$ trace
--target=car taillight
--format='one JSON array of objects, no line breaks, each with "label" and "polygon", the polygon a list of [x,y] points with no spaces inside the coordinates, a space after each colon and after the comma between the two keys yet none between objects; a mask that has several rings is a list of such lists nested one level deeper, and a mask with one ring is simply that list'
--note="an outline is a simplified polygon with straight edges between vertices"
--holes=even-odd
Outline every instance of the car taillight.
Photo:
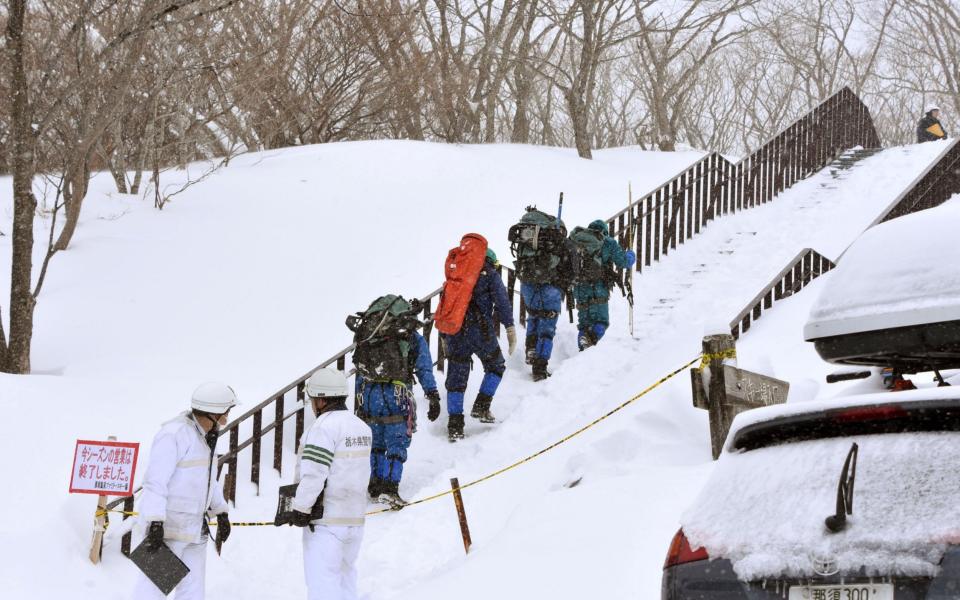
[{"label": "car taillight", "polygon": [[701,547],[695,550],[691,549],[690,544],[681,528],[676,534],[672,540],[664,566],[664,569],[673,566],[709,559],[709,556],[705,548]]},{"label": "car taillight", "polygon": [[886,405],[882,406],[874,406],[858,408],[852,408],[839,411],[831,415],[832,419],[840,422],[869,421],[873,420],[880,421],[900,418],[908,416],[908,412],[900,406],[896,405]]}]

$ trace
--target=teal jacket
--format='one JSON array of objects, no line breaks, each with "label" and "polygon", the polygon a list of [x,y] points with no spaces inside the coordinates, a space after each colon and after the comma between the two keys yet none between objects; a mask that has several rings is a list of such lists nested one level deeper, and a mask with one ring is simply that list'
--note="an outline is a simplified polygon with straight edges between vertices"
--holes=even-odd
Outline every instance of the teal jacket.
[{"label": "teal jacket", "polygon": [[[602,232],[605,237],[600,253],[601,261],[604,266],[612,265],[618,268],[626,268],[628,263],[625,251],[614,238],[610,237],[607,225],[603,220],[596,220],[589,224],[590,229]],[[577,303],[598,299],[609,299],[610,290],[606,281],[577,283],[573,289]]]}]

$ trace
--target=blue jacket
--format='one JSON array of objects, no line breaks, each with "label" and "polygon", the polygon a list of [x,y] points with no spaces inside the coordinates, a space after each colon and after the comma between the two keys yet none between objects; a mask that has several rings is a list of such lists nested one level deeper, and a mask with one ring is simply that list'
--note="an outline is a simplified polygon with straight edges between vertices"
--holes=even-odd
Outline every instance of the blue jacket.
[{"label": "blue jacket", "polygon": [[506,328],[514,325],[513,314],[506,288],[492,261],[488,259],[484,264],[479,277],[474,287],[470,304],[464,318],[464,330],[474,326],[482,326],[492,332],[494,314]]},{"label": "blue jacket", "polygon": [[[620,268],[627,268],[628,262],[625,251],[614,238],[609,236],[607,224],[601,220],[596,220],[589,224],[590,229],[602,232],[605,237],[600,253],[601,264],[605,266],[611,265]],[[575,297],[578,302],[599,298],[608,298],[610,290],[606,282],[601,282],[578,283],[575,287]]]}]

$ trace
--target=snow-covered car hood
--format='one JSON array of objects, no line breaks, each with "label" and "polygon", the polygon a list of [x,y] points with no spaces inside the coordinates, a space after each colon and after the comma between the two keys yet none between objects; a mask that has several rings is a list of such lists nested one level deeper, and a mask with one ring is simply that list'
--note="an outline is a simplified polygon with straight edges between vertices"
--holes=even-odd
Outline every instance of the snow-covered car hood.
[{"label": "snow-covered car hood", "polygon": [[[814,576],[817,561],[835,561],[843,574],[865,569],[867,575],[934,576],[947,544],[960,544],[960,433],[948,432],[866,435],[795,442],[745,451],[733,450],[732,441],[742,428],[778,419],[829,410],[890,403],[901,404],[960,399],[960,387],[929,387],[912,391],[863,394],[767,407],[740,413],[732,424],[725,448],[708,482],[680,520],[692,547],[704,546],[712,558],[728,558],[740,579],[753,581],[769,578]],[[835,511],[837,486],[844,460],[854,440],[860,445],[853,513],[847,529],[837,534],[827,533],[823,520]]]},{"label": "snow-covered car hood", "polygon": [[804,337],[807,341],[826,337],[931,323],[960,320],[960,245],[956,242],[960,224],[960,201],[957,197],[944,205],[895,219],[869,229],[851,246],[840,261],[813,307],[804,331]]},{"label": "snow-covered car hood", "polygon": [[[712,558],[728,558],[739,578],[748,581],[786,577],[795,579],[816,575],[816,563],[829,562],[836,564],[842,575],[859,574],[870,576],[935,576],[947,545],[960,543],[960,432],[940,432],[856,436],[806,441],[757,449],[739,454],[724,453],[710,479],[680,521],[692,547],[705,547]],[[837,486],[843,463],[854,440],[860,445],[852,515],[844,532],[828,534],[823,521],[836,510]]]}]

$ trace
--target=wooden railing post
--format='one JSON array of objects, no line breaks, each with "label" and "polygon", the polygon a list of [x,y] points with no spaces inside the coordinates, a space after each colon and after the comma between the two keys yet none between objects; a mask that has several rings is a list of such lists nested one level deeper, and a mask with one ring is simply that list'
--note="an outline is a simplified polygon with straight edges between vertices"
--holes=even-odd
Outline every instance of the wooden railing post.
[{"label": "wooden railing post", "polygon": [[258,410],[253,416],[252,451],[251,474],[251,481],[256,487],[256,495],[259,495],[260,483],[260,466],[261,452],[262,430],[262,410]]},{"label": "wooden railing post", "polygon": [[297,402],[300,406],[296,412],[295,423],[295,453],[299,453],[301,439],[304,433],[305,421],[305,384],[302,382],[297,385],[296,392],[296,398]]},{"label": "wooden railing post", "polygon": [[233,455],[228,462],[228,470],[224,486],[226,499],[236,505],[237,472],[238,462],[236,453],[239,445],[239,423],[230,429],[229,442],[229,452]]},{"label": "wooden railing post", "polygon": [[[121,537],[121,553],[125,556],[129,557],[131,551],[132,539],[132,533],[129,531]],[[125,498],[123,502],[123,509],[124,513],[122,518],[123,522],[132,516],[129,514],[134,512],[134,496],[132,495]]]},{"label": "wooden railing post", "polygon": [[285,417],[284,410],[284,395],[282,394],[276,398],[275,405],[274,437],[273,467],[278,473],[282,473],[282,467],[284,427],[284,421]]}]

